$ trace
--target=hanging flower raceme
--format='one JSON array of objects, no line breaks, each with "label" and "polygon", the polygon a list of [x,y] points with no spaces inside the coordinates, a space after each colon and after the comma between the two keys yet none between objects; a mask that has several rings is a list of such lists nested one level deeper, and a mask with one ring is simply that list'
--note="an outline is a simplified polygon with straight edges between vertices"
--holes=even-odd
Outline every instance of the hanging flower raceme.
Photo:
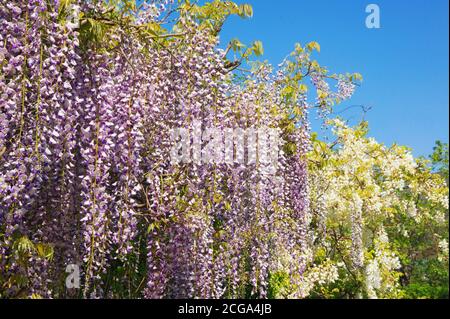
[{"label": "hanging flower raceme", "polygon": [[[306,154],[310,150],[307,100],[305,78],[311,73],[319,107],[330,108],[333,102],[351,97],[354,86],[347,77],[339,77],[337,93],[331,93],[326,72],[309,59],[315,46],[297,47],[293,60],[285,62],[274,76],[270,66],[261,63],[255,71],[236,79],[232,71],[233,65],[218,47],[217,31],[199,17],[181,8],[172,34],[164,32],[161,25],[173,11],[174,1],[154,1],[133,12],[116,13],[133,7],[115,8],[98,1],[49,2],[33,1],[1,1],[0,6],[0,252],[1,285],[9,288],[0,296],[88,297],[207,298],[234,297],[268,297],[271,273],[288,272],[296,286],[306,285],[306,270],[312,261],[308,177]],[[186,144],[189,160],[174,163],[172,159],[174,143],[171,132],[178,129],[189,133]],[[79,267],[81,288],[78,292],[64,285],[67,265]],[[232,148],[230,153],[225,148],[204,147],[214,141]],[[304,288],[293,295],[305,296]],[[134,23],[119,20],[124,15]],[[210,162],[205,159],[211,153],[215,156]]]}]

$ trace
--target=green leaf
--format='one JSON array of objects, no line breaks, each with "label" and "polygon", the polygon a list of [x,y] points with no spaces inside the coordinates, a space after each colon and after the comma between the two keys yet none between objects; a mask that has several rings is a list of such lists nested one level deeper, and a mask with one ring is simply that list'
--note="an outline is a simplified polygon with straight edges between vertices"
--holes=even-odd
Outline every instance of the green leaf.
[{"label": "green leaf", "polygon": [[255,41],[253,45],[253,51],[256,56],[260,56],[264,54],[264,52],[263,45],[261,41]]},{"label": "green leaf", "polygon": [[21,253],[31,253],[35,248],[33,243],[27,236],[23,236],[17,240],[15,244],[17,250]]},{"label": "green leaf", "polygon": [[219,202],[220,204],[223,199],[222,195],[221,195],[217,193],[215,193],[213,197],[213,199],[214,203],[218,204]]},{"label": "green leaf", "polygon": [[318,98],[320,99],[324,99],[328,97],[328,96],[327,92],[321,91],[323,90],[318,89],[317,92]]},{"label": "green leaf", "polygon": [[313,41],[307,44],[307,48],[309,51],[316,50],[318,52],[320,52],[320,46],[317,42]]},{"label": "green leaf", "polygon": [[306,93],[308,90],[308,89],[307,85],[306,85],[302,83],[302,84],[299,85],[299,89],[302,93]]},{"label": "green leaf", "polygon": [[54,250],[52,245],[42,243],[38,243],[37,245],[36,243],[36,249],[39,256],[48,260],[50,260],[53,258]]},{"label": "green leaf", "polygon": [[145,30],[149,33],[154,36],[157,36],[161,34],[163,30],[162,29],[160,24],[153,22],[151,22],[147,24]]},{"label": "green leaf", "polygon": [[362,81],[363,79],[362,75],[359,73],[353,73],[351,77],[351,81],[352,80]]},{"label": "green leaf", "polygon": [[239,51],[243,48],[245,48],[245,45],[238,40],[240,39],[235,38],[231,40],[230,44],[233,51]]},{"label": "green leaf", "polygon": [[254,16],[253,15],[253,9],[251,5],[247,4],[243,4],[239,6],[239,16],[245,18]]},{"label": "green leaf", "polygon": [[151,223],[147,228],[147,234],[150,234],[155,228],[155,223]]}]

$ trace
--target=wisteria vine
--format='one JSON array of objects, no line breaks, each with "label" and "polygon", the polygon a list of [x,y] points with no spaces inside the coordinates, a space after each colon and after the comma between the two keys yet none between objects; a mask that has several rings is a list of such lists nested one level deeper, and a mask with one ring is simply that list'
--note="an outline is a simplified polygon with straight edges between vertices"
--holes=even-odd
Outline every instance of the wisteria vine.
[{"label": "wisteria vine", "polygon": [[[256,63],[250,71],[233,71],[244,59],[228,60],[229,49],[239,53],[240,48],[218,49],[218,30],[228,14],[248,15],[249,7],[216,1],[194,9],[189,3],[175,4],[171,0],[146,2],[139,8],[98,1],[0,0],[0,292],[5,297],[123,297],[176,298],[267,297],[269,276],[282,265],[299,281],[312,257],[307,166],[305,156],[309,149],[308,110],[316,107],[326,113],[334,104],[350,97],[354,89],[352,76],[330,76],[310,56],[319,44],[298,45],[292,56],[284,61],[276,73],[265,63]],[[251,164],[171,164],[169,157],[171,143],[170,128],[190,126],[196,119],[202,126],[192,129],[195,137],[202,128],[215,127],[226,133],[226,128],[255,128],[265,126],[279,129],[284,139],[276,174],[268,174],[259,160]],[[64,285],[67,264],[80,265],[82,288],[74,291]],[[79,25],[69,20],[72,8],[79,8]],[[307,88],[317,90],[317,101],[308,103]],[[337,80],[337,93],[330,90],[328,80]],[[164,31],[163,23],[174,23],[173,31]],[[194,137],[192,147],[200,147],[204,141]],[[177,5],[179,14],[173,19],[173,8]],[[213,10],[215,18],[204,17]]]}]

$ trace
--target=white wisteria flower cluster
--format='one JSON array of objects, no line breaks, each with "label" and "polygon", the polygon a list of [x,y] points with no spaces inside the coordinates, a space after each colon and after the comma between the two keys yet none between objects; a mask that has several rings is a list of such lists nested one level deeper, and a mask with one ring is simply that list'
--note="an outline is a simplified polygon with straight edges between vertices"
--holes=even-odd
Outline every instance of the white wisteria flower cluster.
[{"label": "white wisteria flower cluster", "polygon": [[432,251],[440,251],[440,260],[444,260],[448,254],[448,243],[437,232],[448,224],[448,186],[441,176],[432,172],[425,160],[414,158],[408,148],[398,145],[386,146],[367,136],[368,130],[367,123],[363,122],[355,127],[349,127],[343,120],[334,119],[327,122],[332,128],[336,139],[328,143],[313,138],[313,149],[309,156],[310,164],[311,205],[313,220],[315,226],[314,237],[316,259],[325,256],[336,263],[344,262],[344,271],[340,273],[340,279],[349,281],[358,287],[354,297],[399,297],[399,281],[402,276],[407,280],[407,276],[401,272],[402,266],[417,258],[417,254],[410,256],[406,248],[415,245],[414,240],[428,236]]}]

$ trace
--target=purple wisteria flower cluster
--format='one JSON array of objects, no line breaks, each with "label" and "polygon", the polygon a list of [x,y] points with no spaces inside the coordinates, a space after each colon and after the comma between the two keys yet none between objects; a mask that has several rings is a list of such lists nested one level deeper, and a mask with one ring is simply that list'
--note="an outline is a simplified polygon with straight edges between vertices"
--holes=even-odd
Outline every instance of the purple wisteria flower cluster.
[{"label": "purple wisteria flower cluster", "polygon": [[[309,149],[308,103],[302,88],[296,95],[289,91],[290,68],[280,70],[275,76],[268,65],[261,65],[257,71],[238,81],[233,76],[222,50],[217,49],[218,37],[192,16],[181,14],[176,23],[178,33],[172,37],[144,31],[159,22],[172,10],[173,1],[156,1],[151,5],[147,4],[131,26],[117,23],[107,13],[112,11],[101,1],[71,1],[83,14],[79,28],[65,22],[66,1],[24,0],[0,1],[0,297],[113,297],[178,298],[267,297],[269,275],[282,261],[292,274],[301,275],[310,259],[308,180],[305,156]],[[195,120],[200,121],[199,130],[209,127],[240,129],[261,126],[280,129],[284,139],[276,173],[267,175],[257,158],[251,166],[240,163],[170,163],[171,129],[187,126]],[[80,265],[82,289],[70,289],[65,286],[65,267],[70,264]],[[329,89],[318,70],[311,69],[313,84],[325,94]],[[338,94],[348,98],[353,87],[340,81]],[[193,137],[192,147],[201,147],[200,142]],[[279,256],[280,246],[289,256]]]}]

